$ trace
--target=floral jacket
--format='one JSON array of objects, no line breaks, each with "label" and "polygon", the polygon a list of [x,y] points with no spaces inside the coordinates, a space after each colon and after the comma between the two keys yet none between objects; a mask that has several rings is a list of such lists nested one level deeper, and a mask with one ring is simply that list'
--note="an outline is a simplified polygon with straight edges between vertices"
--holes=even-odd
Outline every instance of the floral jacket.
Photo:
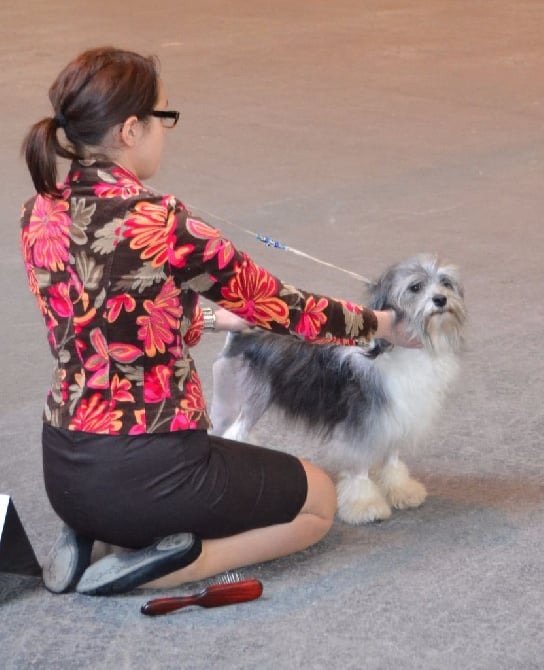
[{"label": "floral jacket", "polygon": [[159,194],[143,185],[133,174],[110,162],[85,161],[73,163],[62,189],[62,198],[36,196],[23,205],[21,243],[29,284],[45,320],[50,345],[56,364],[44,412],[44,422],[72,430],[109,434],[134,434],[210,428],[201,386],[189,349],[201,338],[203,324],[198,295],[202,295],[265,330],[295,334],[308,340],[355,344],[360,337],[370,339],[377,325],[374,312],[349,303],[309,294],[281,282],[233,246],[217,229],[192,216],[175,196]]}]

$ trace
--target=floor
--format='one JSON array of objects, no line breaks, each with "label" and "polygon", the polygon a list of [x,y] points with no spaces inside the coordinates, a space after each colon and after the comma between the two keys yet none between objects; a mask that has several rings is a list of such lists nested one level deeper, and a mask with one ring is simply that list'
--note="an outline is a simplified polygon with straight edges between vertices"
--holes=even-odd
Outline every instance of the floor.
[{"label": "floor", "polygon": [[[212,610],[194,609],[151,621],[139,614],[143,593],[108,599],[47,594],[38,579],[0,574],[0,657],[6,670],[94,668],[312,668],[534,670],[543,667],[544,464],[542,456],[544,363],[540,351],[543,324],[544,178],[544,4],[538,0],[375,0],[361,1],[171,0],[84,3],[80,0],[22,0],[2,6],[0,142],[2,147],[0,206],[5,213],[4,238],[0,252],[2,371],[0,378],[0,492],[11,496],[39,560],[43,560],[59,526],[48,503],[41,477],[40,415],[51,367],[42,325],[25,283],[18,245],[19,206],[31,193],[31,183],[19,153],[24,132],[38,119],[51,114],[46,91],[60,68],[83,48],[110,43],[159,56],[171,107],[182,110],[182,122],[171,134],[155,187],[175,193],[195,212],[219,227],[241,248],[290,284],[351,300],[363,301],[363,284],[348,272],[374,278],[392,262],[421,251],[437,252],[460,266],[464,277],[469,318],[461,381],[452,393],[432,436],[408,462],[431,493],[425,505],[380,524],[355,527],[337,521],[323,542],[302,554],[244,571],[243,576],[262,578],[265,595],[253,603]],[[258,428],[258,442],[312,455],[312,440],[300,430],[293,434],[271,416]],[[223,342],[221,335],[208,335],[196,357],[207,395],[211,398],[211,361]],[[257,240],[258,232],[307,255],[267,247]]]}]

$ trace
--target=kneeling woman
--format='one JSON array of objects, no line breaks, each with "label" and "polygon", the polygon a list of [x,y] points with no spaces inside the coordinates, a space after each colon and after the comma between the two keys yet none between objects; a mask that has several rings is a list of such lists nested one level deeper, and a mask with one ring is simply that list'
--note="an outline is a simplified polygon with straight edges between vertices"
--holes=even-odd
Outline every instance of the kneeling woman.
[{"label": "kneeling woman", "polygon": [[[310,463],[276,451],[208,436],[209,423],[199,378],[188,350],[200,340],[206,320],[218,330],[239,330],[248,326],[306,338],[355,345],[362,339],[381,337],[404,346],[417,346],[391,312],[381,312],[302,291],[281,282],[238,249],[216,229],[193,217],[175,196],[156,192],[142,183],[157,171],[167,130],[175,125],[180,114],[168,108],[167,96],[154,59],[114,48],[99,48],[82,53],[62,71],[48,91],[54,114],[33,125],[24,142],[25,157],[37,194],[23,206],[21,241],[29,284],[43,316],[56,367],[43,418],[43,462],[47,497],[65,525],[43,568],[46,587],[58,593],[74,589],[87,594],[120,593],[151,581],[154,587],[172,586],[302,550],[321,539],[331,526],[337,505],[334,486],[328,475]],[[91,548],[96,539],[132,550],[107,556],[90,565]],[[57,157],[72,161],[64,182],[57,184]],[[205,313],[198,303],[199,294],[218,305],[215,314]]]}]

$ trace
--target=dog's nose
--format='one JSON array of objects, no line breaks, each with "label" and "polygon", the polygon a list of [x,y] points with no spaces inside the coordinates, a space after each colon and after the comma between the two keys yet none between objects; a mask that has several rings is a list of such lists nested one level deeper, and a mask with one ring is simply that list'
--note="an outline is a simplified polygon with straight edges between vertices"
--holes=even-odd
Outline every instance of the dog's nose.
[{"label": "dog's nose", "polygon": [[438,307],[443,307],[447,304],[447,300],[446,296],[440,295],[434,295],[432,299],[434,304]]}]

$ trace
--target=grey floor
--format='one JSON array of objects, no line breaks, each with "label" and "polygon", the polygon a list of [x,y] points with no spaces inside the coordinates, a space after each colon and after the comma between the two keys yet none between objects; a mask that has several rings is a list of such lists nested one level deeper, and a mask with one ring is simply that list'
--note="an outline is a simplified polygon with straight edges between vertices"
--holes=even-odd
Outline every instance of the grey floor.
[{"label": "grey floor", "polygon": [[[11,495],[40,561],[60,527],[47,501],[41,477],[40,414],[51,366],[37,309],[26,289],[18,247],[18,215],[32,187],[18,152],[28,125],[50,112],[46,90],[59,69],[82,48],[108,43],[159,55],[172,108],[182,109],[182,123],[171,135],[156,186],[174,192],[272,271],[298,286],[359,301],[362,285],[342,272],[262,245],[243,229],[260,232],[345,269],[373,277],[392,262],[418,251],[436,251],[462,266],[470,317],[462,377],[430,439],[409,462],[431,493],[425,506],[375,526],[351,527],[337,522],[323,543],[302,554],[243,572],[264,581],[264,597],[253,603],[214,610],[192,609],[154,621],[140,616],[139,607],[149,593],[106,599],[48,595],[37,579],[1,576],[0,665],[6,669],[290,668],[449,669],[515,670],[544,668],[543,597],[544,518],[542,304],[544,235],[544,5],[541,0],[275,0],[169,0],[118,2],[67,0],[2,2],[0,56],[1,209],[4,213],[0,299],[2,355],[0,437],[0,492]],[[211,396],[210,363],[223,338],[209,335],[197,357],[207,393]],[[261,443],[282,447],[290,437],[273,417],[262,424],[258,437]],[[303,433],[294,436],[298,451],[311,454],[311,443]]]}]

